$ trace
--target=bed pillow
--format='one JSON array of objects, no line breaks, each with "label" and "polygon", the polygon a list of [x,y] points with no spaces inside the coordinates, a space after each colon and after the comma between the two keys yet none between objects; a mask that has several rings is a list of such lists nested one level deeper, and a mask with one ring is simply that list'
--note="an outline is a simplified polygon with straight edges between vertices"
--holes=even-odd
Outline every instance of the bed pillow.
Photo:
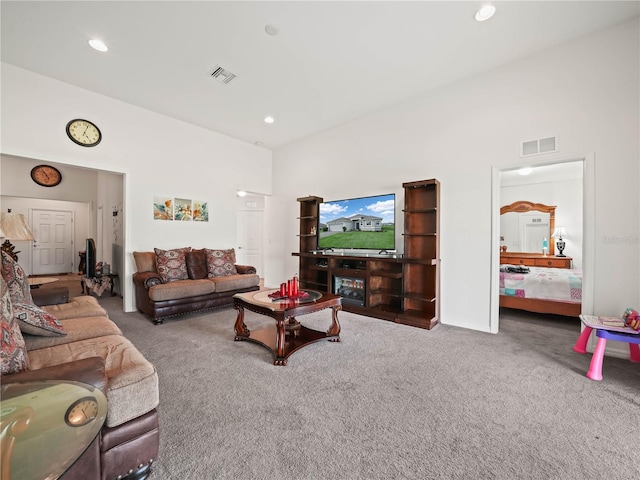
[{"label": "bed pillow", "polygon": [[190,251],[191,247],[184,248],[168,250],[164,250],[156,248],[154,249],[156,256],[156,268],[164,283],[180,280],[189,279],[186,264],[186,253]]},{"label": "bed pillow", "polygon": [[7,284],[9,294],[11,301],[23,301],[29,303],[33,303],[28,278],[21,266],[9,255],[5,252],[2,252],[2,260],[1,275]]},{"label": "bed pillow", "polygon": [[17,321],[14,316],[7,283],[0,276],[0,315],[0,372],[2,375],[16,373],[29,369],[29,363],[24,339]]},{"label": "bed pillow", "polygon": [[17,322],[21,331],[32,335],[43,336],[65,336],[66,332],[60,322],[52,315],[34,304],[30,304],[22,302],[13,302],[13,315]]},{"label": "bed pillow", "polygon": [[238,273],[235,266],[236,260],[235,251],[234,249],[216,250],[205,249],[207,257],[208,278],[235,275]]}]

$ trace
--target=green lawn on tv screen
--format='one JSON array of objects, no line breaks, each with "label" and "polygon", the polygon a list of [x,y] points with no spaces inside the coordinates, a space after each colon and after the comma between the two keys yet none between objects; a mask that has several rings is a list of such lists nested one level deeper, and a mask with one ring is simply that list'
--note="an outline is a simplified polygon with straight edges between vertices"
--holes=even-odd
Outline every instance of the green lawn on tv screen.
[{"label": "green lawn on tv screen", "polygon": [[320,238],[319,245],[322,248],[349,248],[372,249],[394,249],[395,243],[393,226],[383,226],[381,232],[350,231],[342,233],[336,233]]}]

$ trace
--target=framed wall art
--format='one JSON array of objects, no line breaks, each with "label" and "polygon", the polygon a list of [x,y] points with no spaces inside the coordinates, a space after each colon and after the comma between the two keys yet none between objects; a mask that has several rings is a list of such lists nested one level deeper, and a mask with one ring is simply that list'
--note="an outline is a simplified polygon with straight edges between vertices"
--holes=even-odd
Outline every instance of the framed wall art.
[{"label": "framed wall art", "polygon": [[173,199],[164,197],[154,197],[153,210],[154,220],[173,220]]},{"label": "framed wall art", "polygon": [[193,200],[193,221],[205,222],[209,222],[209,216],[208,203],[205,201]]},{"label": "framed wall art", "polygon": [[179,221],[190,221],[193,219],[192,206],[192,202],[190,199],[176,198],[174,200],[174,220]]}]

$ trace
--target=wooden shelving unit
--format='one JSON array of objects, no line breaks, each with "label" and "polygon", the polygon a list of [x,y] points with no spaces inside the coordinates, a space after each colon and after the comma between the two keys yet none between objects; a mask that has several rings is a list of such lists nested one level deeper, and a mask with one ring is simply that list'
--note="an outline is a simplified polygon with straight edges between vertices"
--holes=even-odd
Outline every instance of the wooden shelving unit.
[{"label": "wooden shelving unit", "polygon": [[299,275],[301,287],[334,293],[336,278],[364,279],[364,292],[358,291],[358,302],[354,302],[347,296],[343,297],[343,310],[427,329],[433,328],[439,322],[439,183],[436,179],[402,184],[405,190],[404,217],[404,255],[396,257],[323,254],[317,252],[317,236],[311,234],[312,228],[318,229],[320,197],[309,197],[299,198],[300,208],[300,251],[292,254],[299,257]]},{"label": "wooden shelving unit", "polygon": [[[323,200],[321,197],[309,196],[296,199],[298,200],[300,208],[299,225],[299,234],[298,232],[300,252],[309,252],[317,249],[317,235],[311,232],[317,231],[319,224],[319,207]],[[299,266],[299,277],[300,287],[323,291],[327,291],[327,270],[318,269],[316,264],[313,260],[300,257]]]},{"label": "wooden shelving unit", "polygon": [[439,224],[440,184],[436,179],[404,183],[404,238],[405,248],[403,310],[402,314],[398,318],[398,322],[428,329],[433,328],[439,321],[439,292],[440,288],[439,275]]}]

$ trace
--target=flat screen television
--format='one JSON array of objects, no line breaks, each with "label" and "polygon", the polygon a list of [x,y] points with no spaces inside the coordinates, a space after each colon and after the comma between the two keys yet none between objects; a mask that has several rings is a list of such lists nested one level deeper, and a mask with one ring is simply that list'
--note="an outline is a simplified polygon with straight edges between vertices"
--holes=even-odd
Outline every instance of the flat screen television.
[{"label": "flat screen television", "polygon": [[320,249],[362,249],[382,251],[395,250],[395,194],[386,194],[325,202],[320,204],[320,218],[318,232],[318,245]]},{"label": "flat screen television", "polygon": [[96,249],[94,240],[90,238],[86,239],[85,258],[85,273],[86,277],[91,278],[96,277]]}]

